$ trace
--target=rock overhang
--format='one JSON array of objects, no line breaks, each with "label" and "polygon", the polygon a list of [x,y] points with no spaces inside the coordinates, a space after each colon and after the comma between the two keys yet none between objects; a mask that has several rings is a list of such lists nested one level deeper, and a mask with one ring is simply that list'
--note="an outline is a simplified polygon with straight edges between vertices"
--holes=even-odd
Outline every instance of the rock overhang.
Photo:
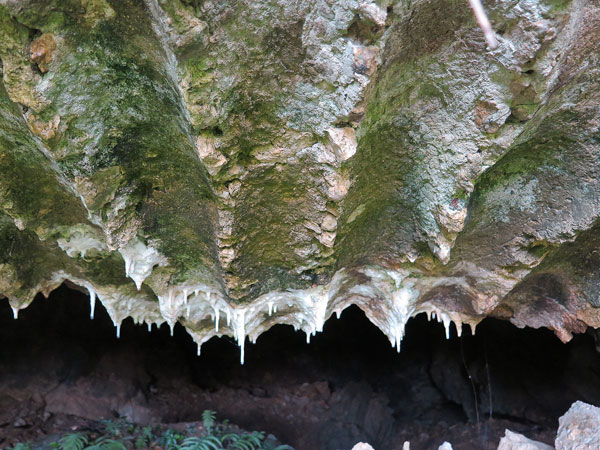
[{"label": "rock overhang", "polygon": [[407,318],[420,312],[433,315],[449,329],[453,321],[460,335],[463,322],[473,328],[486,316],[506,318],[519,326],[549,327],[564,341],[589,326],[600,327],[595,258],[597,251],[599,119],[598,76],[599,5],[595,2],[503,1],[487,6],[500,45],[488,51],[469,9],[451,0],[413,2],[326,0],[257,3],[240,0],[221,2],[76,0],[61,2],[28,1],[1,4],[0,57],[3,63],[1,169],[1,295],[8,297],[16,315],[40,291],[47,293],[66,280],[90,291],[92,310],[97,296],[117,327],[126,316],[141,324],[182,323],[199,345],[212,337],[227,334],[243,345],[276,323],[288,323],[310,335],[321,331],[326,318],[352,304],[358,305],[399,350]]}]

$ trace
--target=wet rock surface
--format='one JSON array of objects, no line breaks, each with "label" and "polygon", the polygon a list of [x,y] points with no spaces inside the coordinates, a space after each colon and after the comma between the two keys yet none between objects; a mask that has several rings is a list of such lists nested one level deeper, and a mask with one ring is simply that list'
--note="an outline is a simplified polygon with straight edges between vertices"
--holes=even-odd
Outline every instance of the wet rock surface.
[{"label": "wet rock surface", "polygon": [[475,325],[488,316],[509,320],[520,327],[550,328],[565,342],[588,328],[600,328],[597,252],[599,185],[598,180],[598,52],[600,6],[597,0],[501,0],[485,3],[499,44],[489,50],[469,8],[459,0],[378,1],[336,0],[273,1],[103,0],[4,0],[0,5],[0,57],[2,61],[0,169],[0,291],[17,314],[40,292],[48,293],[67,280],[101,301],[116,326],[130,316],[137,323],[183,325],[200,346],[214,335],[231,335],[242,347],[275,324],[290,324],[308,334],[320,332],[327,317],[355,303],[397,348],[409,317],[426,312],[446,323]]}]

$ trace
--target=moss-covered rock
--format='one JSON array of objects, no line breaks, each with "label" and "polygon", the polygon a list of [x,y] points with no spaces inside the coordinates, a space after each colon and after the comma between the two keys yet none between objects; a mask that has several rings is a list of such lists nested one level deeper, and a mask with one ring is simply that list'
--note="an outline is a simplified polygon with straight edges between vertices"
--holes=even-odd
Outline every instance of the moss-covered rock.
[{"label": "moss-covered rock", "polygon": [[327,316],[357,303],[397,346],[407,318],[419,312],[434,313],[449,328],[450,321],[473,325],[488,315],[507,318],[519,325],[549,326],[564,339],[588,326],[600,326],[594,259],[598,213],[598,46],[600,7],[594,2],[535,0],[497,1],[487,6],[500,46],[489,50],[470,10],[459,0],[376,1],[342,0],[265,1],[117,0],[6,0],[0,7],[0,55],[3,73],[0,102],[0,291],[17,309],[27,304],[38,290],[47,291],[67,279],[101,299],[117,326],[129,315],[138,322],[184,324],[199,344],[215,335],[232,334],[241,345],[276,323],[288,323],[310,334],[321,330]]}]

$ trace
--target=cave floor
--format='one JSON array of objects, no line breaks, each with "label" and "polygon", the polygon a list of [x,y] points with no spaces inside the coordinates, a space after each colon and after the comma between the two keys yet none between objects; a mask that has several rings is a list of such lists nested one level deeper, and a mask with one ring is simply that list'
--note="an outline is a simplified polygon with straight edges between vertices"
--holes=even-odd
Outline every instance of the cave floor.
[{"label": "cave floor", "polygon": [[151,332],[126,320],[119,340],[104,308],[97,308],[95,320],[90,320],[87,296],[62,286],[47,299],[39,298],[14,321],[7,301],[0,302],[0,447],[7,448],[19,441],[45,441],[69,431],[95,429],[99,420],[121,418],[140,424],[156,423],[174,427],[200,423],[203,410],[215,410],[219,420],[227,419],[247,430],[263,430],[299,450],[349,450],[358,441],[367,441],[377,450],[401,449],[405,439],[411,442],[411,450],[436,449],[444,440],[452,443],[455,450],[495,449],[506,428],[549,444],[553,441],[558,419],[575,399],[600,404],[600,361],[591,336],[581,335],[565,346],[546,330],[519,330],[506,323],[486,319],[474,336],[457,337],[455,328],[447,341],[442,326],[421,316],[410,320],[400,355],[355,306],[345,311],[340,319],[330,318],[323,331],[306,344],[306,336],[280,324],[261,336],[255,345],[247,344],[246,365],[239,365],[239,349],[231,338],[212,339],[203,348],[199,358],[192,340],[179,325],[172,338],[166,325]]}]

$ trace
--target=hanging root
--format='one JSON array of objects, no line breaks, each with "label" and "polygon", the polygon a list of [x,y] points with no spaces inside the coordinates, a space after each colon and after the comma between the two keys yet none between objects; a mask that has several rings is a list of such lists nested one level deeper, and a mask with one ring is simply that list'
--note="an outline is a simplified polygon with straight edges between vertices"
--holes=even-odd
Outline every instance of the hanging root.
[{"label": "hanging root", "polygon": [[487,43],[489,48],[492,49],[496,48],[498,46],[498,42],[495,35],[490,22],[484,10],[480,0],[468,0],[471,7],[473,11],[477,21],[484,34]]}]

